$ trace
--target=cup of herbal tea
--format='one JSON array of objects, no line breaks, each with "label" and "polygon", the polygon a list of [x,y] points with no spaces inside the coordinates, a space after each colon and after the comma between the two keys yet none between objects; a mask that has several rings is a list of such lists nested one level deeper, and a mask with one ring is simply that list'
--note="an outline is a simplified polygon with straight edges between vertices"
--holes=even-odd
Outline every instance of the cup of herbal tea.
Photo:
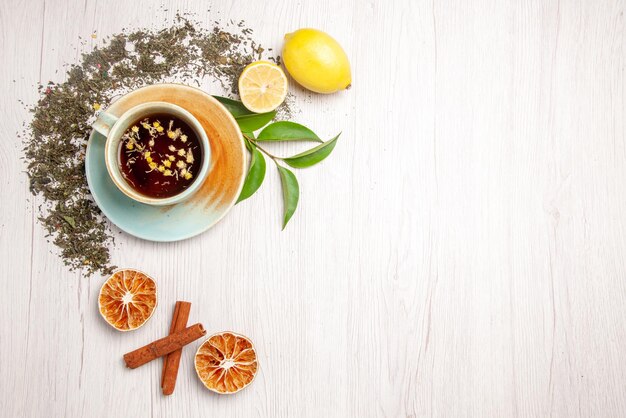
[{"label": "cup of herbal tea", "polygon": [[106,137],[105,150],[105,163],[109,174],[114,184],[127,196],[141,203],[158,206],[170,205],[182,202],[187,199],[199,189],[208,174],[210,159],[210,146],[208,136],[200,123],[190,112],[179,106],[165,102],[147,102],[133,107],[119,117],[105,111],[98,116],[93,128]]}]

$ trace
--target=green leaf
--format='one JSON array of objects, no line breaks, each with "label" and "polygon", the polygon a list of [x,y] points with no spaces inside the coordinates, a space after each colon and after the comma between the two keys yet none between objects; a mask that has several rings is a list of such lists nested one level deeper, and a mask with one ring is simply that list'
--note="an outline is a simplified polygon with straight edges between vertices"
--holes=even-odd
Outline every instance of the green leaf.
[{"label": "green leaf", "polygon": [[260,187],[264,179],[266,171],[266,163],[262,154],[258,151],[254,145],[250,144],[252,147],[252,156],[249,170],[248,172],[241,192],[236,203],[238,203],[252,196]]},{"label": "green leaf", "polygon": [[306,141],[323,142],[312,130],[300,124],[287,121],[278,121],[267,126],[258,134],[258,141]]},{"label": "green leaf", "polygon": [[242,132],[243,137],[246,148],[251,152],[253,151],[253,148],[256,148],[249,140],[248,138],[254,139],[255,137],[254,133],[252,132]]},{"label": "green leaf", "polygon": [[76,223],[74,218],[69,216],[65,216],[64,214],[63,218],[74,230],[76,227]]},{"label": "green leaf", "polygon": [[281,166],[277,165],[280,174],[283,193],[284,207],[284,216],[282,229],[284,229],[296,210],[299,198],[299,186],[295,175],[288,169]]},{"label": "green leaf", "polygon": [[284,162],[295,168],[306,168],[314,165],[325,159],[333,150],[340,135],[339,133],[336,137],[313,148],[296,155],[283,159]]},{"label": "green leaf", "polygon": [[261,113],[256,114],[256,113],[237,116],[235,118],[242,132],[252,132],[257,130],[263,127],[275,117],[277,111],[271,111],[273,112]]},{"label": "green leaf", "polygon": [[229,112],[235,117],[250,114],[254,114],[244,106],[242,102],[232,99],[220,96],[212,96],[217,100],[226,107]]}]

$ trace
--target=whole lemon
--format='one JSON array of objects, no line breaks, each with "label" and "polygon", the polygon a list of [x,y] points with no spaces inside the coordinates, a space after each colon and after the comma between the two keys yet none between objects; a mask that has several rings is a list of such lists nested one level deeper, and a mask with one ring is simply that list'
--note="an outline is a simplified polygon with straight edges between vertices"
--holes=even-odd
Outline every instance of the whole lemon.
[{"label": "whole lemon", "polygon": [[338,42],[326,33],[316,29],[304,28],[285,35],[285,42],[282,53],[282,57],[285,67],[293,78],[304,87],[314,92],[326,94],[349,88],[351,84],[351,71],[348,57]]}]

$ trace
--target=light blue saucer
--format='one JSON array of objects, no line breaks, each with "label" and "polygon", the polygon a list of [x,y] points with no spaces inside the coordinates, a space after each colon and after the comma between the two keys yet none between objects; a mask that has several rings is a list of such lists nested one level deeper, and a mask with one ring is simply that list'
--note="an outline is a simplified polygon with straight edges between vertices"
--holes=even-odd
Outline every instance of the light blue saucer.
[{"label": "light blue saucer", "polygon": [[[202,110],[205,116],[201,121],[207,130],[211,144],[212,151],[216,150],[220,156],[211,165],[209,176],[199,192],[183,203],[164,207],[146,205],[133,200],[121,192],[112,181],[105,166],[104,149],[106,138],[93,130],[87,146],[85,165],[87,181],[94,200],[105,216],[122,230],[132,235],[146,240],[164,242],[183,240],[204,232],[221,219],[235,203],[241,189],[245,175],[246,163],[244,155],[244,147],[237,125],[225,108],[209,95],[195,88],[179,85],[168,84],[145,87],[129,94],[118,100],[109,107],[110,112],[124,113],[125,109],[137,103],[139,97],[146,101],[156,98],[164,100],[171,94],[188,99],[193,97],[194,103],[203,102]],[[210,127],[211,117],[206,117],[206,112],[211,113],[212,106],[218,106],[217,111],[220,120]],[[219,167],[228,167],[227,175],[219,175],[224,171]],[[226,112],[232,120],[232,128],[227,117],[221,112]],[[231,183],[231,187],[222,187],[225,182]]]}]

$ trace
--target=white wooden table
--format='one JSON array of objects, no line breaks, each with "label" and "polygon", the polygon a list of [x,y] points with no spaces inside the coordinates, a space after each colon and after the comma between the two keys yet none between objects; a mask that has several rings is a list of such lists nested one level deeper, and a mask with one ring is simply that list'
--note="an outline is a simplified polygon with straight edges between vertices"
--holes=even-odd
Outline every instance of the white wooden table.
[{"label": "white wooden table", "polygon": [[[549,1],[277,1],[127,1],[3,0],[0,4],[0,165],[2,281],[0,287],[0,415],[8,417],[226,416],[241,417],[460,417],[626,417],[626,32],[623,0]],[[263,45],[280,49],[283,34],[306,25],[327,30],[343,44],[353,63],[354,85],[350,91],[328,97],[295,92],[301,112],[296,118],[328,136],[342,129],[343,135],[332,156],[320,166],[300,172],[301,206],[286,231],[280,232],[281,202],[279,179],[273,169],[259,194],[234,208],[214,229],[189,241],[158,245],[120,234],[112,256],[117,265],[145,269],[158,279],[161,303],[150,323],[136,332],[121,334],[108,327],[97,313],[97,292],[104,278],[67,272],[37,221],[38,200],[29,196],[17,131],[29,116],[17,100],[32,104],[37,99],[36,82],[64,81],[63,63],[76,63],[80,55],[122,28],[159,27],[178,10],[196,13],[200,21],[245,19]],[[256,344],[262,368],[254,384],[235,396],[216,396],[203,389],[192,368],[193,353],[199,342],[185,351],[175,394],[165,399],[159,391],[160,361],[130,372],[123,366],[121,354],[166,334],[176,299],[193,301],[191,321],[201,321],[210,332],[233,330],[248,335]]]}]

